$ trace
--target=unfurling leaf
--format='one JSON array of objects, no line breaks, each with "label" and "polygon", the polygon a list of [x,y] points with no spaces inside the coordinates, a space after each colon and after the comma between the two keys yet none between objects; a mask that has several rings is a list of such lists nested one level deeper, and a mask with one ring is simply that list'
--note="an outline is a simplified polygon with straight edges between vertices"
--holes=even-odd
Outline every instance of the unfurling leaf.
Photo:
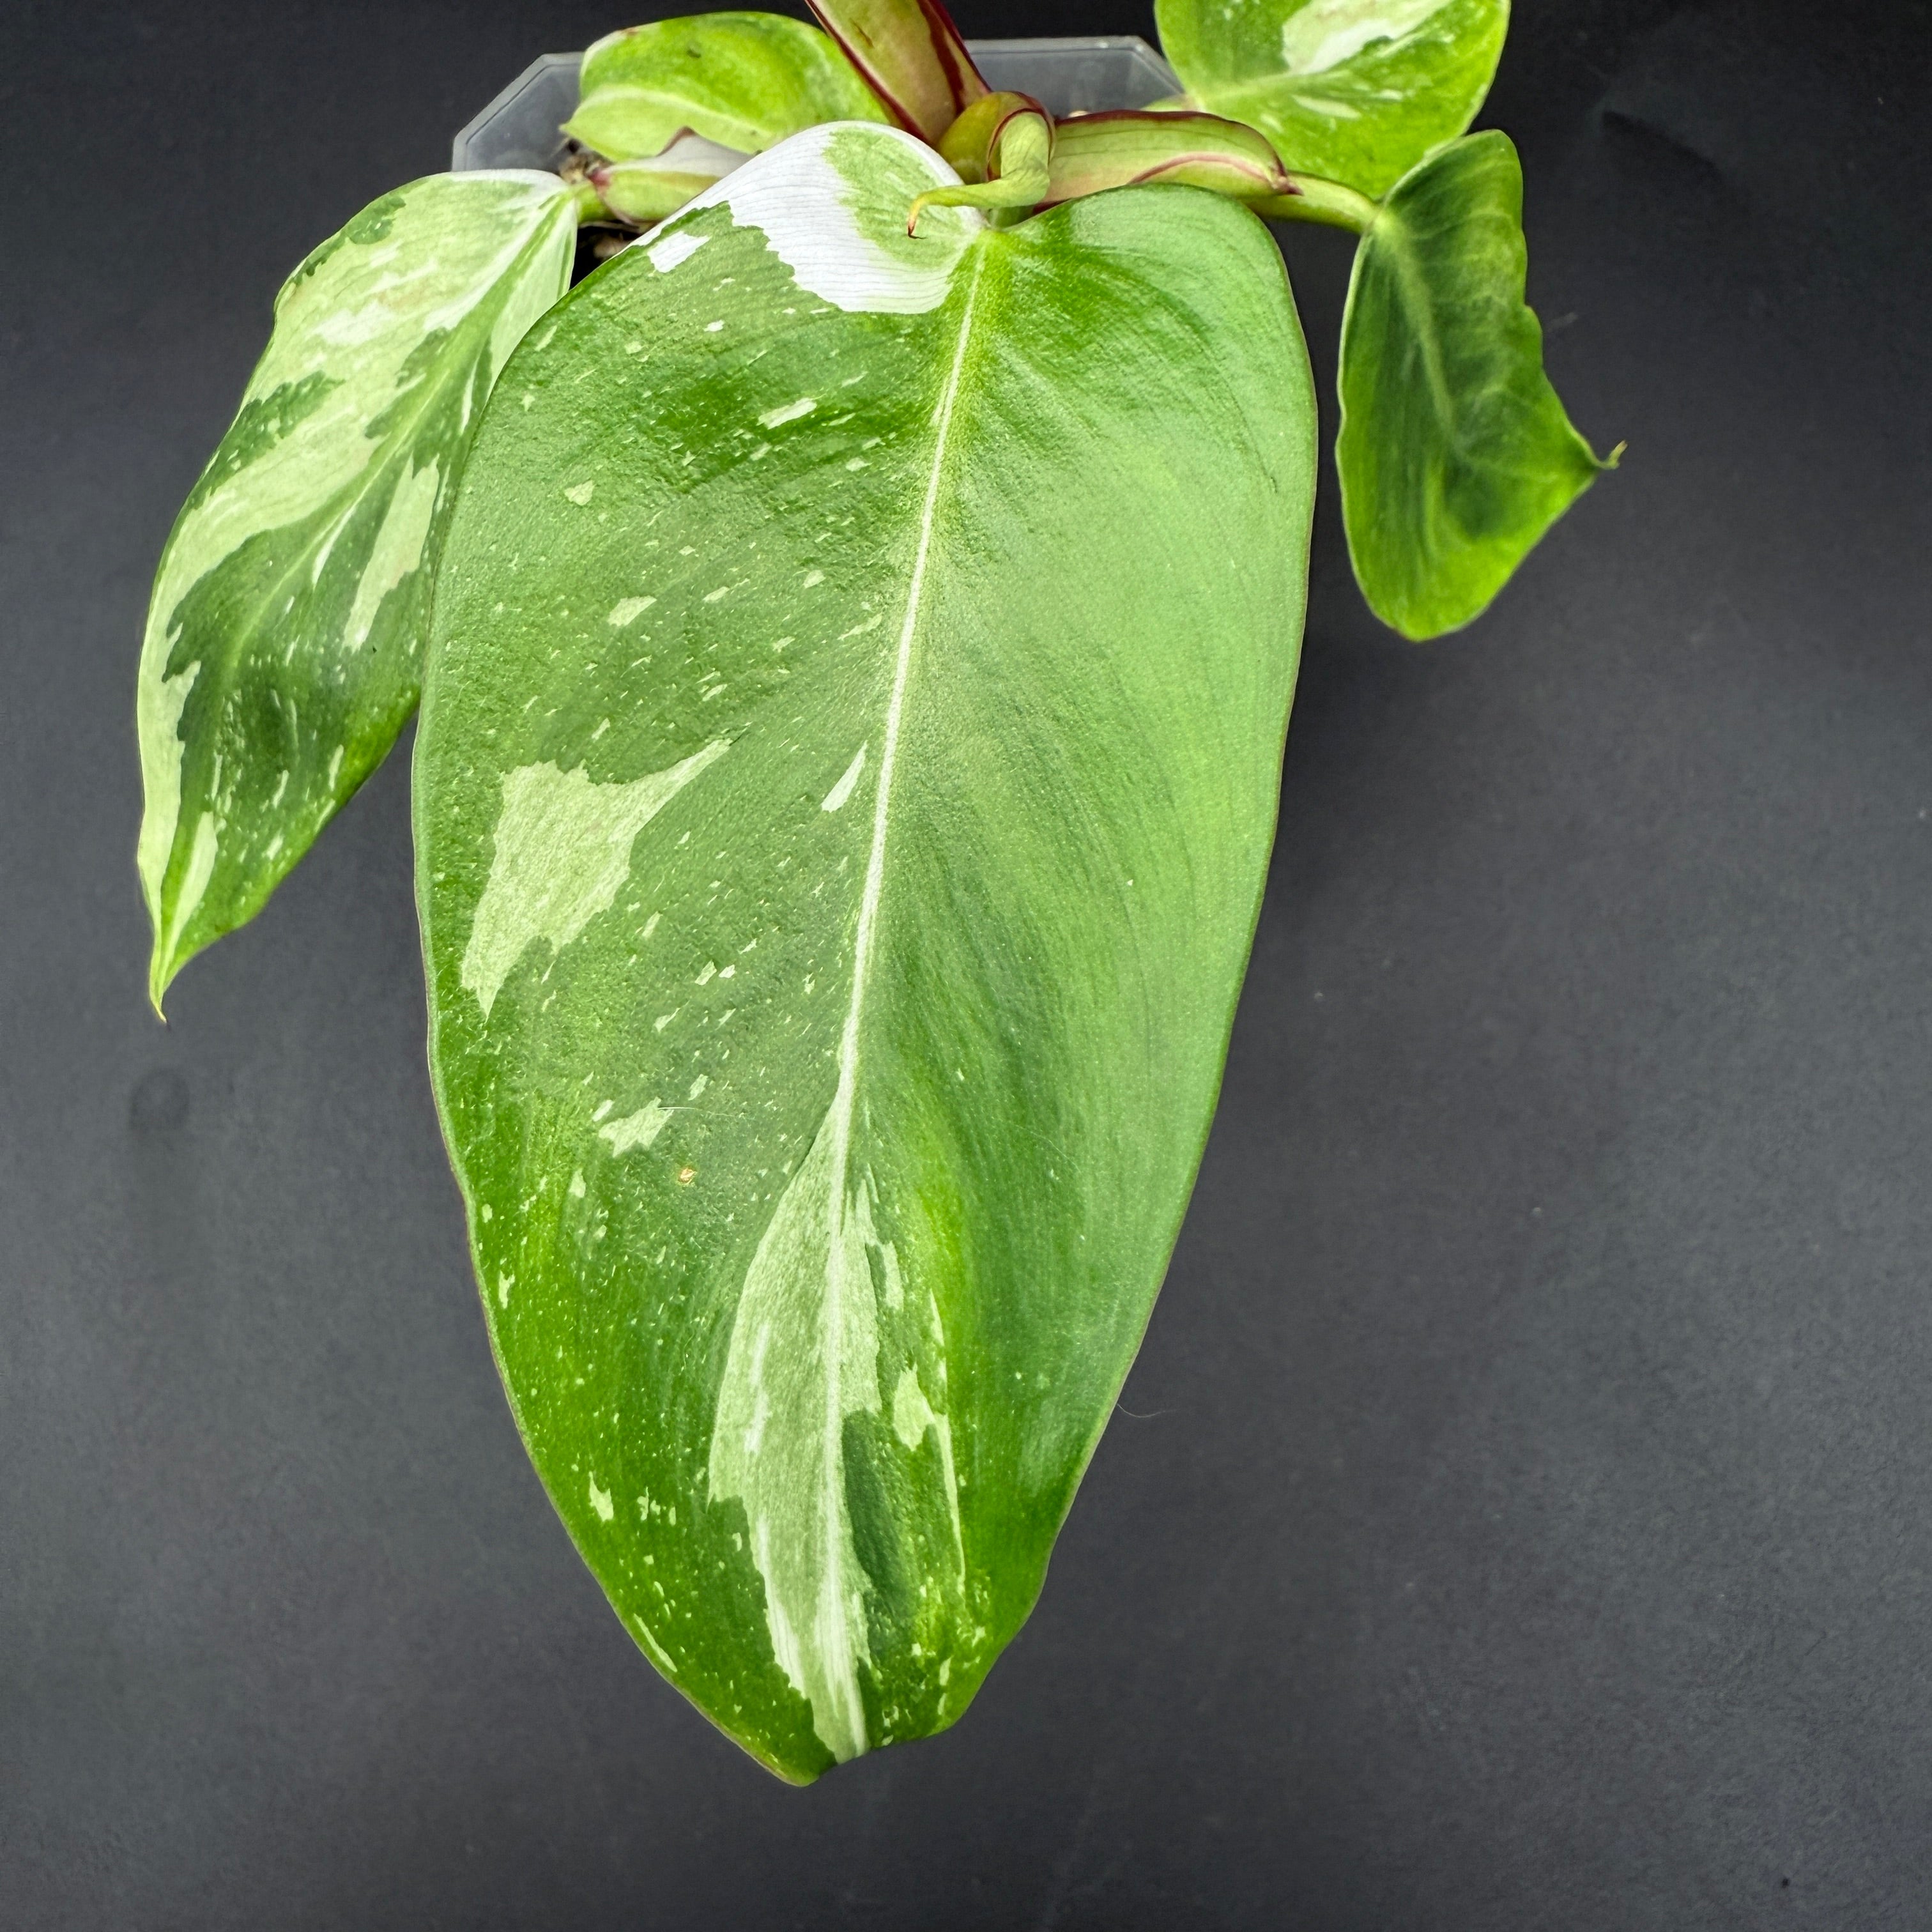
[{"label": "unfurling leaf", "polygon": [[837,46],[817,28],[783,16],[752,12],[723,12],[664,20],[608,34],[586,50],[580,71],[580,104],[563,130],[611,161],[627,161],[660,154],[682,130],[742,154],[760,152],[805,127],[835,120],[884,120],[885,110]]},{"label": "unfurling leaf", "polygon": [[1055,203],[1123,186],[1159,183],[1193,186],[1246,200],[1289,194],[1294,186],[1268,140],[1250,128],[1205,112],[1121,110],[1078,116],[1059,123],[1055,130],[1047,202]]},{"label": "unfurling leaf", "polygon": [[662,153],[635,160],[601,164],[589,170],[588,179],[608,211],[630,221],[650,225],[664,219],[749,158],[747,154],[687,133],[674,140]]},{"label": "unfurling leaf", "polygon": [[1034,1603],[1052,1541],[1143,1331],[1202,1149],[1267,865],[1304,592],[1316,430],[1306,357],[1278,254],[1261,224],[1213,195],[1124,190],[997,230],[973,210],[932,207],[909,239],[904,210],[952,171],[899,132],[818,128],[752,162],[580,286],[516,362],[484,425],[445,560],[416,770],[418,880],[430,980],[433,1070],[497,1355],[525,1440],[561,1515],[628,1628],[668,1677],[763,1762],[790,1778],[952,1722]]},{"label": "unfurling leaf", "polygon": [[1252,125],[1268,136],[1288,170],[1335,181],[1377,198],[1432,149],[1464,130],[1487,94],[1508,30],[1509,0],[1156,0],[1156,15],[1163,50],[1196,105]]},{"label": "unfurling leaf", "polygon": [[1409,638],[1425,638],[1466,625],[1484,609],[1546,529],[1604,467],[1570,424],[1542,368],[1540,326],[1523,301],[1527,255],[1521,225],[1522,181],[1514,147],[1493,130],[1461,140],[1417,169],[1392,191],[1358,251],[1342,330],[1340,378],[1342,422],[1336,450],[1346,530],[1358,580],[1378,616]]},{"label": "unfurling leaf", "polygon": [[862,75],[898,125],[936,146],[960,115],[990,91],[979,74],[953,22],[940,0],[811,0],[812,10]]},{"label": "unfurling leaf", "polygon": [[160,562],[140,667],[137,717],[146,798],[138,862],[154,931],[150,990],[156,1004],[179,966],[211,940],[248,920],[383,755],[416,705],[435,553],[473,428],[496,375],[524,332],[568,286],[576,224],[574,195],[554,174],[475,172],[429,177],[382,196],[308,258],[280,292],[270,344],[249,382],[239,413],[178,517]]},{"label": "unfurling leaf", "polygon": [[928,206],[969,206],[998,210],[1032,208],[1046,200],[1050,184],[1049,164],[1054,137],[1053,119],[1036,99],[1016,93],[1003,92],[986,96],[960,116],[940,144],[940,155],[958,172],[961,184],[928,190],[916,198],[908,218],[908,232],[916,233],[920,212]]}]

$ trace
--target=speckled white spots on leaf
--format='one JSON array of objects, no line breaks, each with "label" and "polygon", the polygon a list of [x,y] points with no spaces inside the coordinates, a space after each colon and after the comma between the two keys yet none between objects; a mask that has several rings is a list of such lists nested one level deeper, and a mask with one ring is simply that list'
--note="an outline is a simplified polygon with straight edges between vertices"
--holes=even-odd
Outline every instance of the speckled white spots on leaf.
[{"label": "speckled white spots on leaf", "polygon": [[821,811],[826,813],[836,813],[848,802],[860,779],[866,757],[867,746],[862,745],[844,772],[822,801]]},{"label": "speckled white spots on leaf", "polygon": [[636,1148],[650,1148],[673,1115],[673,1110],[655,1099],[632,1115],[615,1119],[598,1130],[602,1136],[610,1143],[614,1156],[622,1156]]},{"label": "speckled white spots on leaf", "polygon": [[801,397],[793,402],[773,409],[760,415],[758,419],[764,428],[772,429],[800,419],[812,413],[817,406],[816,399],[811,397]]},{"label": "speckled white spots on leaf", "polygon": [[212,812],[203,812],[198,818],[188,860],[178,887],[170,927],[172,933],[177,933],[188,925],[206,893],[212,878],[218,850],[219,820]]},{"label": "speckled white spots on leaf", "polygon": [[641,1646],[658,1668],[668,1676],[675,1678],[678,1674],[676,1664],[651,1632],[640,1616],[632,1618],[632,1625]]},{"label": "speckled white spots on leaf", "polygon": [[[352,739],[365,771],[412,697],[413,653],[362,656],[386,598],[421,568],[440,494],[478,400],[508,350],[566,286],[575,227],[571,194],[555,176],[530,170],[426,177],[379,203],[380,235],[346,231],[312,255],[280,292],[271,340],[250,382],[237,422],[171,535],[155,580],[141,659],[141,742],[148,798],[140,859],[158,937],[151,985],[157,998],[182,958],[247,915],[340,802],[314,784],[314,770]],[[197,724],[229,760],[226,796],[208,785],[193,804],[226,815],[236,800],[260,800],[278,774],[254,769],[259,755],[285,769],[290,743],[305,761],[282,819],[246,839],[224,841],[215,860],[221,886],[202,878],[193,906],[183,903],[182,753],[174,739],[182,718],[166,670],[186,625],[196,663],[214,664],[220,688]],[[310,734],[250,742],[233,721],[325,679],[338,694]],[[282,596],[263,597],[258,541],[271,532]]]}]

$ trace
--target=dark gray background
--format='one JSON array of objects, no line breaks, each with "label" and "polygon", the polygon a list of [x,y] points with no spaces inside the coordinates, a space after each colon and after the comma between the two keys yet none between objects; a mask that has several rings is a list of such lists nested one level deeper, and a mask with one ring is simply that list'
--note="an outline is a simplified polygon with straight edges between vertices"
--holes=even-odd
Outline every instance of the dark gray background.
[{"label": "dark gray background", "polygon": [[[1421,649],[1382,632],[1359,604],[1326,495],[1278,854],[1214,1141],[1162,1303],[1028,1627],[955,1732],[787,1790],[715,1734],[637,1654],[569,1547],[523,1456],[492,1372],[427,1089],[402,761],[374,781],[256,923],[187,970],[164,1032],[145,1007],[131,686],[147,582],[172,515],[229,418],[287,268],[382,189],[444,164],[451,133],[531,57],[620,24],[606,3],[60,8],[13,2],[0,22],[0,1922],[10,1928],[1571,1928],[1922,1926],[1932,1921],[1932,511],[1927,5],[1526,0],[1490,110],[1524,152],[1532,277],[1555,377],[1586,434],[1630,449],[1468,634]],[[1288,246],[1325,388],[1348,257],[1346,237],[1302,230]],[[1150,29],[1133,0],[1070,8],[962,5],[974,34]]]}]

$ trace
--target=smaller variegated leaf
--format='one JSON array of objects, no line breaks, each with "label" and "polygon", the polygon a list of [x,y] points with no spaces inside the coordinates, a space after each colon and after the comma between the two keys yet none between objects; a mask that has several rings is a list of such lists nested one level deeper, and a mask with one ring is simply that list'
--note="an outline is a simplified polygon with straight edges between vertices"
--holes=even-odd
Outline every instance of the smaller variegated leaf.
[{"label": "smaller variegated leaf", "polygon": [[188,958],[250,917],[387,751],[416,703],[434,556],[476,420],[509,352],[568,286],[577,220],[574,194],[554,175],[520,172],[434,176],[385,195],[307,258],[279,293],[271,341],[246,390],[238,416],[181,512],[163,554],[151,602],[139,674],[137,720],[146,800],[137,859],[154,932],[150,991],[155,1004]]},{"label": "smaller variegated leaf", "polygon": [[1358,251],[1342,329],[1340,381],[1342,422],[1336,451],[1346,531],[1358,580],[1376,614],[1405,635],[1420,640],[1458,628],[1480,614],[1552,523],[1604,466],[1572,426],[1542,368],[1540,326],[1524,301],[1526,251],[1521,224],[1522,178],[1514,148],[1505,136],[1492,130],[1459,141],[1414,170],[1390,194]]},{"label": "smaller variegated leaf", "polygon": [[784,16],[752,12],[722,12],[659,21],[610,34],[586,50],[580,73],[580,104],[563,130],[611,161],[630,161],[660,154],[685,130],[741,154],[756,153],[808,125],[838,120],[884,121],[886,112],[838,46],[818,28]]},{"label": "smaller variegated leaf", "polygon": [[1430,152],[1466,129],[1488,92],[1508,29],[1509,0],[1157,0],[1156,13],[1163,51],[1184,82],[1192,104],[1249,124],[1268,134],[1288,169],[1339,182],[1377,197]]}]

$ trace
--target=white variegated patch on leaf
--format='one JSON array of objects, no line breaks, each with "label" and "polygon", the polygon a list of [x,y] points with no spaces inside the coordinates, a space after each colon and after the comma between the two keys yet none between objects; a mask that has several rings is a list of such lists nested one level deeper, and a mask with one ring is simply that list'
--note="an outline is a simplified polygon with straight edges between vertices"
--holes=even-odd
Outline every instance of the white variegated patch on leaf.
[{"label": "white variegated patch on leaf", "polygon": [[138,858],[155,935],[150,988],[157,1004],[172,975],[194,952],[248,920],[386,752],[416,703],[436,550],[482,406],[512,350],[567,286],[576,226],[572,193],[554,175],[482,172],[431,176],[383,196],[309,256],[280,292],[271,340],[231,428],[181,513],[164,550],[152,598],[139,676],[138,722],[146,800]]},{"label": "white variegated patch on leaf", "polygon": [[934,152],[896,130],[814,128],[748,164],[580,286],[516,358],[486,414],[442,562],[415,774],[418,882],[430,978],[433,1071],[506,1388],[551,1498],[628,1628],[662,1671],[744,1746],[788,1778],[952,1722],[1032,1606],[1054,1536],[1140,1340],[1204,1144],[1269,853],[1304,593],[1316,419],[1305,355],[1278,254],[1251,214],[1195,189],[1125,188],[996,230],[973,209],[932,206],[908,236],[912,200],[957,178]]},{"label": "white variegated patch on leaf", "polygon": [[1509,0],[1156,0],[1156,17],[1163,50],[1196,105],[1252,126],[1267,135],[1288,169],[1335,181],[1378,198],[1429,152],[1465,130],[1488,93],[1508,30]]}]

